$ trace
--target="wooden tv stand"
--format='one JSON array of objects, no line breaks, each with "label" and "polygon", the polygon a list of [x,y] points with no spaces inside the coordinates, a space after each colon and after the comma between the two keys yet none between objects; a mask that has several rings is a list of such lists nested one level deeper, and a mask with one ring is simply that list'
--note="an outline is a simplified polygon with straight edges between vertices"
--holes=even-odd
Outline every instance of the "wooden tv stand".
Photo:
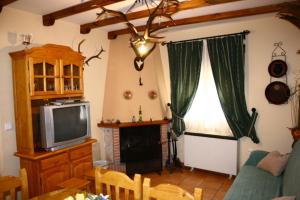
[{"label": "wooden tv stand", "polygon": [[14,103],[17,152],[15,155],[20,158],[20,167],[26,169],[28,176],[29,193],[31,197],[47,192],[58,189],[56,185],[72,177],[80,177],[84,172],[92,169],[92,143],[97,141],[93,139],[87,139],[84,143],[52,152],[40,152],[36,150],[39,142],[39,125],[40,107],[58,99],[83,99],[84,92],[83,83],[83,74],[84,56],[69,47],[55,44],[47,44],[40,47],[36,47],[15,52],[11,52],[14,96]]},{"label": "wooden tv stand", "polygon": [[92,144],[97,141],[94,139],[87,139],[84,143],[72,146],[73,147],[66,148],[51,152],[36,152],[32,154],[15,152],[16,156],[20,157],[20,162],[21,168],[25,168],[27,172],[29,185],[29,191],[30,197],[32,197],[48,192],[58,189],[57,185],[73,177],[82,178],[85,172],[92,170]]}]

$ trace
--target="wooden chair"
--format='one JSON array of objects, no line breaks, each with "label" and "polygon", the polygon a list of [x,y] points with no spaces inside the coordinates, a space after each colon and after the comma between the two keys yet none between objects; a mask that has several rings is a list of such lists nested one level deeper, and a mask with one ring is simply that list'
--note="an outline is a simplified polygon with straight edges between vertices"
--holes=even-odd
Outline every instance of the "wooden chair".
[{"label": "wooden chair", "polygon": [[[123,196],[125,200],[129,200],[129,194],[133,192],[133,199],[136,200],[141,200],[142,198],[142,191],[141,193],[142,188],[141,175],[139,174],[135,174],[134,176],[134,180],[130,179],[127,175],[121,172],[104,170],[100,167],[97,167],[95,171],[95,182],[96,194],[105,193],[103,194],[108,194],[112,199],[119,200],[120,200]],[[120,193],[122,193],[124,190],[124,195],[121,196]],[[103,190],[105,185],[105,190],[107,192],[103,192],[104,190]]]},{"label": "wooden chair", "polygon": [[152,199],[163,200],[201,200],[202,198],[202,189],[198,188],[195,188],[194,192],[194,196],[193,196],[189,193],[181,188],[175,185],[169,184],[160,184],[154,187],[150,187],[150,180],[149,178],[145,178],[143,184],[143,200],[148,200]]},{"label": "wooden chair", "polygon": [[1,177],[0,178],[0,200],[4,199],[4,195],[8,195],[9,194],[11,200],[15,200],[16,198],[16,192],[18,188],[21,188],[22,194],[22,200],[28,200],[29,198],[28,189],[28,185],[27,174],[25,169],[21,169],[20,172],[20,177],[7,176]]}]

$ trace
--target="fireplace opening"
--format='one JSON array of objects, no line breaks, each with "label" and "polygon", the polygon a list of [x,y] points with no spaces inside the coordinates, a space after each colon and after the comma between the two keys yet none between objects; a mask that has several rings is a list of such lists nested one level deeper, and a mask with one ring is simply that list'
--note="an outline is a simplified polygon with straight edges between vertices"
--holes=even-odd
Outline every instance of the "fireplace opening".
[{"label": "fireplace opening", "polygon": [[162,149],[161,140],[160,125],[149,125],[145,126],[125,127],[120,129],[120,156],[121,162],[126,164],[126,174],[143,173],[155,171],[159,171],[158,172],[162,170]]}]

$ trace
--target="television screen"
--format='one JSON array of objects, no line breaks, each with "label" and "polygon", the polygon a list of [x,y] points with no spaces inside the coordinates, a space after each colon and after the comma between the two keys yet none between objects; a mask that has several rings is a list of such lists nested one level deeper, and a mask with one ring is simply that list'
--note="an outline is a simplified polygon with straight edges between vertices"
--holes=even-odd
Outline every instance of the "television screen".
[{"label": "television screen", "polygon": [[41,106],[40,111],[40,129],[41,127],[40,136],[41,134],[40,141],[41,141],[39,147],[47,151],[53,151],[62,148],[69,147],[73,145],[82,143],[85,139],[90,137],[90,127],[89,102],[75,102],[63,104],[58,104],[54,102],[49,105]]},{"label": "television screen", "polygon": [[53,109],[54,132],[54,141],[55,143],[70,140],[77,138],[84,137],[87,133],[88,113],[86,110],[87,108],[84,104],[80,106],[67,107],[61,108],[57,108]]}]

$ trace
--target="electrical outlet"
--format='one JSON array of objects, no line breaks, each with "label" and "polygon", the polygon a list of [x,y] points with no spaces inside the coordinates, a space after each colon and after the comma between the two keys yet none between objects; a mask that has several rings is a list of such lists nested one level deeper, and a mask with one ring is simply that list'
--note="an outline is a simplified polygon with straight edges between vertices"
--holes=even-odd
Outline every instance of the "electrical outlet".
[{"label": "electrical outlet", "polygon": [[4,125],[4,130],[7,131],[12,130],[12,123],[10,122],[5,122]]},{"label": "electrical outlet", "polygon": [[250,153],[254,150],[251,148],[248,149],[249,154],[252,154]]}]

